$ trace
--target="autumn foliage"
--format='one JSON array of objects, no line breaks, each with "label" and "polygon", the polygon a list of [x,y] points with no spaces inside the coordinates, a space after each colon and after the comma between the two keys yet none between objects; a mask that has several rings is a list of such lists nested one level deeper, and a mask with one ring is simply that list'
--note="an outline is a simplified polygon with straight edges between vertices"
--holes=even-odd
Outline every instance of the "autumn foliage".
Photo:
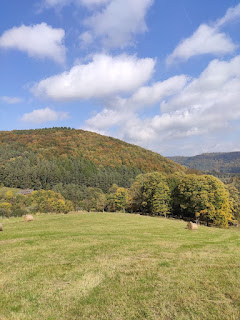
[{"label": "autumn foliage", "polygon": [[73,203],[69,200],[65,200],[63,196],[50,190],[47,191],[43,190],[35,191],[28,195],[24,195],[17,193],[14,194],[10,189],[3,194],[0,195],[0,216],[10,217],[11,216],[22,216],[26,214],[33,213],[50,213],[48,212],[57,213],[67,213],[74,210]]},{"label": "autumn foliage", "polygon": [[239,220],[239,191],[232,185],[225,185],[215,177],[208,175],[204,175],[198,171],[191,171],[155,153],[113,138],[81,130],[74,130],[67,128],[46,129],[5,132],[0,132],[0,184],[6,187],[17,188],[30,188],[36,190],[29,196],[15,195],[9,189],[0,199],[0,215],[10,216],[15,215],[19,216],[31,212],[44,212],[66,213],[72,210],[138,212],[142,214],[169,217],[175,217],[221,227],[226,227],[234,220]]},{"label": "autumn foliage", "polygon": [[[156,153],[111,137],[104,136],[99,134],[82,130],[78,130],[65,128],[53,128],[51,129],[43,129],[29,130],[13,131],[9,132],[5,131],[0,131],[0,149],[2,155],[3,149],[7,150],[10,146],[14,146],[16,150],[15,158],[23,155],[24,152],[32,152],[37,153],[40,159],[51,159],[55,158],[62,159],[70,157],[78,158],[80,157],[93,162],[96,167],[117,167],[121,166],[134,167],[144,171],[152,171],[156,170],[170,173],[177,171],[185,171],[184,167]],[[10,159],[1,159],[3,162],[11,160]]]}]

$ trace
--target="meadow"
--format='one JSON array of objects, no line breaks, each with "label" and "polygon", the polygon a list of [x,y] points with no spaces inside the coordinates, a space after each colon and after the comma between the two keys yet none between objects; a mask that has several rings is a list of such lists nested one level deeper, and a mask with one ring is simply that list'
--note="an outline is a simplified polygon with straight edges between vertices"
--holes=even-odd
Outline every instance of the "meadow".
[{"label": "meadow", "polygon": [[179,320],[194,319],[240,319],[240,232],[238,228],[225,229],[209,228],[201,226],[198,231],[185,230],[186,222],[155,217],[115,213],[73,213],[66,215],[45,214],[36,216],[34,222],[24,223],[21,218],[0,219],[4,226],[4,231],[0,233],[0,320],[55,320],[95,319],[100,320],[175,319]]}]

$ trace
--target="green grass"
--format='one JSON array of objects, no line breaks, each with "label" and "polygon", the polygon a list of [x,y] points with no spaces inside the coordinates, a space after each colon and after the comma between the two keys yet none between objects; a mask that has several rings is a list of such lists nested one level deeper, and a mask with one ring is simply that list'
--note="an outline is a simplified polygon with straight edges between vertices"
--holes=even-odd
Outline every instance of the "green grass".
[{"label": "green grass", "polygon": [[185,229],[186,222],[126,214],[102,214],[98,213],[82,214],[77,213],[68,215],[48,215],[36,216],[34,222],[25,223],[19,218],[3,219],[4,231],[0,233],[0,320],[23,320],[54,319],[58,320],[93,319],[101,320],[174,319],[180,320],[193,319],[235,319],[240,320],[240,233],[238,229],[223,230],[214,228],[201,227],[197,232]]}]

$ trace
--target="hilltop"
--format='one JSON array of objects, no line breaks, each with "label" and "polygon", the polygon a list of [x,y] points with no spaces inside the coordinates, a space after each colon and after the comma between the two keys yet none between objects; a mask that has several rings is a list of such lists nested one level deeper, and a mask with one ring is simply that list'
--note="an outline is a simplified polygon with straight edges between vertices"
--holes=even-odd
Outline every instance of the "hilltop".
[{"label": "hilltop", "polygon": [[176,162],[189,168],[197,169],[203,171],[207,172],[224,173],[240,173],[240,152],[231,152],[227,153],[206,153],[198,155],[191,157],[177,156],[168,158]]},{"label": "hilltop", "polygon": [[67,184],[74,183],[80,185],[99,187],[105,191],[114,183],[124,187],[130,186],[131,181],[140,173],[155,171],[159,171],[164,173],[183,172],[187,170],[184,167],[158,154],[135,145],[129,144],[123,141],[91,132],[66,128],[53,128],[49,129],[2,131],[0,133],[0,160],[1,164],[0,173],[0,183],[7,187],[43,189],[50,189],[55,185],[59,183]]}]

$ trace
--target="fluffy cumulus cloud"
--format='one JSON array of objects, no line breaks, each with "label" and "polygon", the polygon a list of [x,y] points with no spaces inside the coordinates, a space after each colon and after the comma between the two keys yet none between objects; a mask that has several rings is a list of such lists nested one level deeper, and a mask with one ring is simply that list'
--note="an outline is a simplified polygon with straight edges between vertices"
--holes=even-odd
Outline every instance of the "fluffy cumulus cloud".
[{"label": "fluffy cumulus cloud", "polygon": [[53,60],[59,63],[63,63],[65,61],[65,57],[66,49],[63,43],[65,33],[63,29],[59,29],[53,28],[45,23],[29,26],[23,25],[19,27],[14,27],[4,32],[0,38],[0,48],[9,49],[15,49],[24,52],[26,52],[29,56],[39,58],[48,58]]},{"label": "fluffy cumulus cloud", "polygon": [[22,98],[18,97],[12,97],[6,96],[2,96],[1,98],[0,96],[0,101],[1,101],[8,104],[17,104],[22,102],[23,100]]},{"label": "fluffy cumulus cloud", "polygon": [[134,93],[131,97],[127,98],[116,97],[115,99],[109,101],[109,107],[121,109],[127,109],[131,108],[131,110],[138,110],[142,108],[145,108],[149,106],[153,106],[161,101],[165,98],[174,95],[184,88],[189,79],[186,75],[181,75],[179,76],[175,76],[161,82],[156,82],[149,86],[145,86],[141,87],[136,91]]},{"label": "fluffy cumulus cloud", "polygon": [[163,114],[157,115],[151,119],[147,119],[144,123],[140,123],[140,127],[136,128],[138,130],[145,126],[153,130],[152,140],[157,139],[160,137],[166,139],[177,139],[192,136],[196,136],[214,132],[220,129],[229,129],[229,125],[230,121],[240,119],[240,113],[239,103],[240,99],[240,55],[228,62],[216,60],[212,61],[198,79],[194,79],[183,91],[169,101],[162,104]]},{"label": "fluffy cumulus cloud", "polygon": [[225,108],[229,103],[229,107],[225,109],[228,114],[234,104],[236,110],[239,105],[236,100],[232,106],[232,99],[235,99],[240,93],[238,89],[240,78],[240,56],[237,56],[229,61],[214,60],[210,62],[208,66],[197,79],[193,79],[188,86],[185,87],[183,91],[168,102],[162,102],[161,109],[165,112],[193,107],[197,108],[198,107],[202,110],[212,109],[212,107],[221,105],[226,102]]},{"label": "fluffy cumulus cloud", "polygon": [[215,27],[211,27],[207,25],[203,24],[196,31],[192,36],[188,38],[183,41],[177,46],[173,52],[167,59],[167,64],[170,64],[176,60],[180,60],[185,61],[194,56],[206,54],[221,55],[228,54],[226,53],[231,53],[236,49],[236,45],[232,41],[226,34],[218,31]]},{"label": "fluffy cumulus cloud", "polygon": [[110,127],[124,125],[133,115],[132,111],[131,110],[127,112],[122,110],[113,110],[105,108],[102,111],[86,121],[86,125],[85,129],[88,130],[98,132],[98,133],[103,132],[105,133]]},{"label": "fluffy cumulus cloud", "polygon": [[45,108],[43,109],[38,109],[34,110],[30,113],[28,113],[24,114],[21,120],[24,122],[38,124],[47,123],[45,122],[59,121],[64,120],[69,118],[69,114],[66,112],[58,112],[53,110],[49,108]]},{"label": "fluffy cumulus cloud", "polygon": [[154,70],[155,64],[155,60],[149,58],[139,59],[134,56],[122,55],[114,57],[103,54],[94,55],[91,61],[85,64],[79,64],[74,66],[69,72],[65,72],[60,74],[43,80],[33,87],[33,91],[36,95],[50,98],[56,100],[92,99],[104,98],[115,94],[132,92],[150,79]]},{"label": "fluffy cumulus cloud", "polygon": [[237,46],[233,43],[231,39],[225,33],[220,31],[221,27],[225,25],[230,22],[240,18],[240,4],[235,7],[228,9],[225,15],[211,25],[202,24],[189,38],[183,40],[167,58],[166,63],[170,64],[176,61],[185,61],[194,56],[206,54],[219,55],[217,56],[228,54],[234,52]]},{"label": "fluffy cumulus cloud", "polygon": [[132,45],[134,43],[133,38],[134,35],[145,32],[147,28],[145,20],[146,15],[149,8],[153,2],[153,0],[111,0],[103,10],[94,13],[91,17],[87,18],[85,22],[85,26],[88,27],[92,35],[96,38],[100,38],[105,46],[110,48],[119,47],[123,48],[128,45]]},{"label": "fluffy cumulus cloud", "polygon": [[185,75],[181,75],[170,78],[165,81],[161,82],[157,82],[150,86],[144,86],[139,88],[131,97],[127,98],[116,97],[108,101],[108,106],[99,113],[95,115],[86,121],[87,129],[95,130],[97,132],[104,132],[111,127],[116,126],[122,126],[136,118],[135,112],[140,110],[154,105],[161,102],[164,98],[172,96],[176,94],[184,88],[189,79]]},{"label": "fluffy cumulus cloud", "polygon": [[[106,130],[111,127],[109,119],[114,118],[114,124],[119,126],[118,137],[130,141],[166,154],[170,153],[175,154],[178,147],[178,141],[181,141],[181,148],[193,138],[202,137],[207,134],[209,138],[217,132],[225,132],[231,128],[230,124],[235,120],[240,119],[240,56],[237,56],[229,61],[213,60],[198,78],[185,83],[185,87],[173,96],[170,97],[161,103],[161,112],[153,117],[140,117],[139,112],[128,112],[128,118],[124,109],[114,110],[104,110],[87,121],[87,125],[96,129],[100,128]],[[193,140],[191,146],[192,153],[197,140]]]},{"label": "fluffy cumulus cloud", "polygon": [[81,34],[80,39],[85,45],[89,45],[95,39],[100,39],[105,48],[114,48],[118,47],[122,48],[134,44],[134,35],[145,32],[147,28],[145,20],[148,10],[154,1],[155,0],[44,0],[43,7],[48,8],[54,7],[55,8],[62,8],[73,3],[76,6],[84,6],[90,10],[89,16],[85,19],[84,23],[86,30]]}]

